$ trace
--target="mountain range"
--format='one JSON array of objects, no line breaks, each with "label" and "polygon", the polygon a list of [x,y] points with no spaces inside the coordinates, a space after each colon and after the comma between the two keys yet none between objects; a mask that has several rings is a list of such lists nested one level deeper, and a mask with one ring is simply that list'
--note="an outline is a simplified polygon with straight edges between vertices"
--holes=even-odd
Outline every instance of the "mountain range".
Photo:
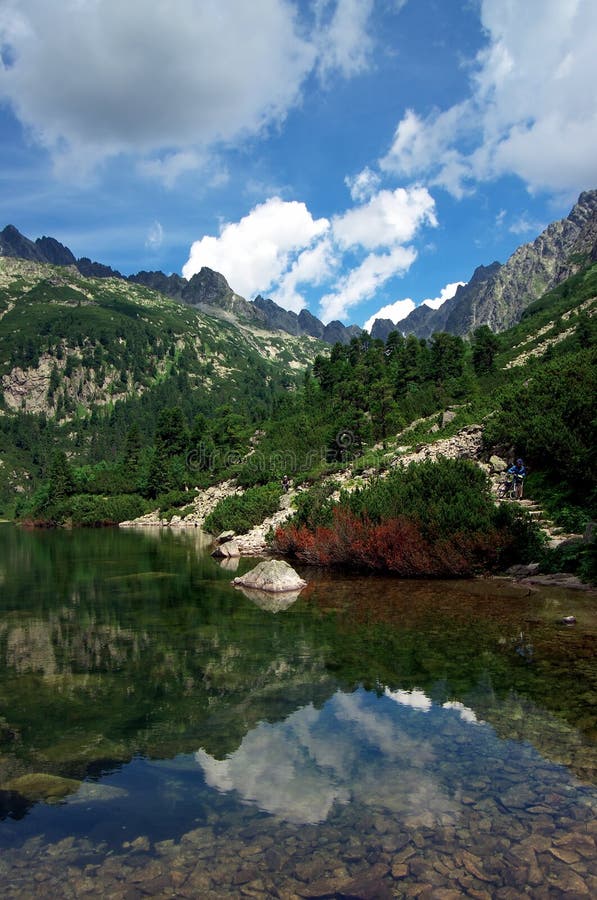
[{"label": "mountain range", "polygon": [[240,319],[268,331],[282,331],[295,336],[310,336],[330,344],[338,342],[346,344],[363,330],[357,326],[344,326],[340,321],[332,321],[326,325],[304,308],[299,314],[285,310],[271,300],[259,296],[253,301],[248,301],[233,291],[223,275],[205,266],[189,280],[176,274],[166,275],[160,271],[142,271],[128,277],[106,265],[92,261],[86,257],[77,259],[68,247],[51,237],[44,236],[33,241],[22,235],[14,225],[8,225],[0,233],[0,256],[23,259],[38,263],[75,267],[84,277],[121,279],[155,290],[167,297],[211,315]]},{"label": "mountain range", "polygon": [[[376,319],[371,331],[372,337],[385,340],[393,330],[429,339],[436,331],[465,336],[484,324],[497,333],[518,322],[525,308],[536,299],[590,263],[597,260],[597,189],[582,193],[568,216],[551,224],[532,242],[520,246],[503,265],[496,261],[486,266],[479,266],[466,284],[458,288],[454,297],[435,310],[422,304],[397,324],[389,319]],[[35,262],[74,267],[85,277],[120,279],[149,288],[199,311],[231,320],[240,320],[267,331],[280,331],[296,336],[311,336],[330,344],[346,343],[363,332],[358,325],[345,326],[338,320],[325,324],[306,309],[297,314],[260,295],[250,302],[234,292],[223,275],[205,267],[188,280],[176,274],[166,275],[160,271],[142,271],[127,277],[108,266],[84,257],[77,259],[70,250],[54,238],[44,236],[33,241],[21,234],[15,226],[9,225],[0,232],[0,256],[21,258]]]}]

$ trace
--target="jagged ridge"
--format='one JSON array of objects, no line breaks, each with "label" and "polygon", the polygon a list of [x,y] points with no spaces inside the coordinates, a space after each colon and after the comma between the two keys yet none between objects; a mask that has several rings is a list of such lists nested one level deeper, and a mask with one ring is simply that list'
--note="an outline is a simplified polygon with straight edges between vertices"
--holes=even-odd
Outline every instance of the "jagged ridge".
[{"label": "jagged ridge", "polygon": [[397,325],[387,320],[376,320],[372,329],[372,336],[386,339],[390,331],[398,329],[405,334],[413,334],[421,338],[430,338],[433,333],[443,331],[464,336],[482,325],[487,325],[495,332],[503,330],[517,323],[526,307],[533,301],[597,259],[597,190],[583,192],[567,217],[551,224],[532,242],[520,246],[503,265],[497,262],[476,269],[468,284],[458,288],[454,297],[436,310],[426,306],[419,306]]},{"label": "jagged ridge", "polygon": [[25,259],[34,262],[65,266],[73,266],[85,277],[121,279],[150,288],[170,298],[203,311],[244,320],[268,331],[282,331],[295,336],[310,336],[331,344],[338,342],[346,344],[355,336],[361,333],[362,329],[355,325],[346,328],[340,321],[333,321],[325,325],[305,309],[299,314],[285,310],[271,300],[259,296],[253,301],[249,301],[234,292],[223,275],[205,266],[189,280],[175,274],[168,276],[160,271],[142,271],[127,277],[110,267],[84,257],[77,259],[70,250],[54,238],[44,236],[33,241],[21,234],[15,226],[9,224],[0,233],[0,256]]}]

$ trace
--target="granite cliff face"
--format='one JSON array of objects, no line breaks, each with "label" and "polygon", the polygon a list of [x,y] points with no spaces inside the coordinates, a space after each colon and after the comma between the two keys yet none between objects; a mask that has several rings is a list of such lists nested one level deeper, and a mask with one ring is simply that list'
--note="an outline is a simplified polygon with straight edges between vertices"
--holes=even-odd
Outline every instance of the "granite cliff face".
[{"label": "granite cliff face", "polygon": [[496,333],[518,322],[525,308],[533,301],[593,261],[597,260],[597,190],[583,192],[568,217],[551,224],[532,243],[524,244],[516,250],[504,265],[497,263],[477,269],[467,285],[458,289],[454,297],[436,310],[419,306],[395,328],[406,334],[412,333],[422,338],[429,338],[434,332],[445,331],[463,336],[485,323]]}]

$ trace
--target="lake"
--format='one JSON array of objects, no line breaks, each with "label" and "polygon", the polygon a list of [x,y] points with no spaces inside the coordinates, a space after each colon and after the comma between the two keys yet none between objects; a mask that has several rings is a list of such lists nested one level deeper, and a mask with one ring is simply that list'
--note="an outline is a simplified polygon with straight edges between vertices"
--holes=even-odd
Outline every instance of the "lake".
[{"label": "lake", "polygon": [[[309,584],[294,602],[246,594],[230,584],[234,575],[253,567],[256,560],[242,560],[236,572],[210,558],[206,535],[166,530],[26,531],[0,524],[0,871],[3,897],[298,897],[543,898],[597,896],[596,811],[597,666],[596,662],[597,608],[595,594],[525,587],[503,580],[413,581],[297,567]],[[568,614],[577,617],[575,626],[561,623]]]}]

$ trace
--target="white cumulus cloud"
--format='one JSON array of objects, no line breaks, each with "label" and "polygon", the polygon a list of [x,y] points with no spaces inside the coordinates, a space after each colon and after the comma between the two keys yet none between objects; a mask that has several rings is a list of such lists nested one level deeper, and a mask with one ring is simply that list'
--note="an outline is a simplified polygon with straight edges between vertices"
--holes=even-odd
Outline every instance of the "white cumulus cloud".
[{"label": "white cumulus cloud", "polygon": [[[319,69],[325,75],[329,70],[336,69],[348,76],[355,74],[367,67],[373,43],[367,31],[367,27],[374,5],[373,0],[338,0],[326,27],[320,27],[319,52]],[[333,5],[327,0],[317,0],[316,6],[319,17],[323,19],[327,9]]]},{"label": "white cumulus cloud", "polygon": [[462,197],[465,192],[464,182],[471,177],[471,163],[453,147],[456,137],[466,132],[475,120],[470,102],[465,102],[442,112],[434,112],[424,119],[411,109],[407,110],[396,129],[392,146],[386,156],[380,160],[380,167],[383,171],[411,178],[425,174],[431,177],[431,183],[443,187],[458,197]]},{"label": "white cumulus cloud", "polygon": [[597,56],[594,41],[597,25],[597,6],[593,0],[527,0],[523,3],[498,0],[481,0],[481,21],[487,35],[487,46],[478,54],[471,76],[469,96],[459,104],[423,115],[412,109],[406,111],[396,129],[391,149],[380,162],[382,170],[411,178],[423,176],[460,197],[478,182],[508,174],[518,175],[532,190],[544,189],[568,194],[593,185],[597,180],[597,93],[587,87],[597,82]]},{"label": "white cumulus cloud", "polygon": [[466,285],[466,282],[458,282],[450,283],[441,289],[439,296],[434,298],[427,298],[421,302],[425,305],[435,309],[437,309],[444,304],[447,300],[452,299],[455,295],[458,287]]},{"label": "white cumulus cloud", "polygon": [[390,191],[379,191],[366,204],[357,205],[330,221],[326,218],[315,219],[304,203],[273,197],[258,205],[239,221],[222,225],[217,236],[207,235],[193,243],[188,260],[182,269],[184,277],[189,278],[205,266],[223,273],[235,291],[248,298],[266,292],[282,307],[298,312],[307,305],[304,293],[320,288],[320,311],[324,321],[346,317],[348,310],[371,297],[390,278],[404,274],[416,259],[416,251],[411,242],[422,226],[437,226],[434,200],[425,188],[414,186]]},{"label": "white cumulus cloud", "polygon": [[342,215],[334,217],[332,223],[335,240],[343,247],[347,248],[358,245],[367,249],[373,249],[381,247],[391,247],[409,242],[423,224],[437,226],[434,201],[426,188],[416,186],[410,189],[398,188],[394,191],[384,190],[380,191],[363,204],[353,208]]},{"label": "white cumulus cloud", "polygon": [[331,292],[323,296],[320,301],[320,314],[324,322],[345,318],[349,309],[372,297],[381,286],[391,277],[405,273],[415,261],[417,254],[413,247],[397,246],[387,253],[371,253],[365,257],[362,263],[339,279]]},{"label": "white cumulus cloud", "polygon": [[346,317],[348,310],[373,297],[378,289],[391,278],[405,273],[416,259],[417,252],[410,243],[421,228],[425,226],[436,227],[435,203],[426,188],[415,185],[409,188],[399,188],[393,191],[383,190],[376,193],[365,203],[355,206],[332,219],[332,235],[339,252],[367,253],[357,264],[342,274],[320,301],[320,315],[325,322]]},{"label": "white cumulus cloud", "polygon": [[285,309],[299,312],[306,305],[305,300],[298,290],[299,285],[320,285],[336,271],[340,261],[330,238],[326,236],[319,241],[315,246],[301,252],[290,268],[281,278],[276,289],[271,296],[273,300]]},{"label": "white cumulus cloud", "polygon": [[367,166],[354,177],[346,176],[344,180],[350,191],[352,199],[358,202],[362,202],[369,199],[378,189],[381,181],[380,176]]},{"label": "white cumulus cloud", "polygon": [[[263,292],[279,282],[300,253],[329,230],[329,222],[324,217],[315,221],[303,202],[287,201],[274,197],[257,206],[237,223],[228,223],[222,226],[218,236],[205,236],[193,243],[188,261],[183,268],[184,277],[189,278],[205,266],[225,274],[234,290],[241,295],[251,298],[257,293]],[[302,277],[300,271],[297,280]]]}]

